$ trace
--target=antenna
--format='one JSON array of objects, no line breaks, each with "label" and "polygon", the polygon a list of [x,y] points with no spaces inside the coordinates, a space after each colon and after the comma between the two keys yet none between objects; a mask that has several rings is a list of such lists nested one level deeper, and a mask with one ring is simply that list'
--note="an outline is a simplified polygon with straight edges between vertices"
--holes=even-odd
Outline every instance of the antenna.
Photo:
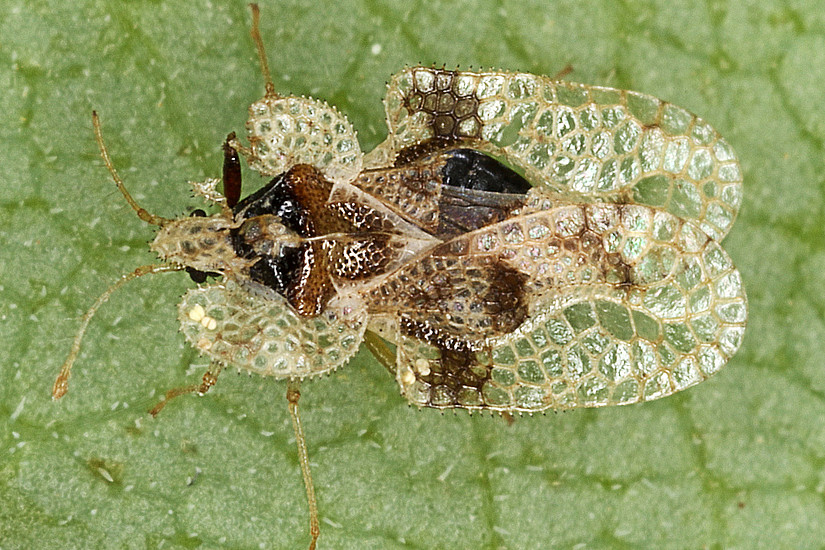
[{"label": "antenna", "polygon": [[139,267],[131,273],[123,275],[121,279],[106,289],[84,315],[82,319],[80,328],[75,336],[70,353],[63,365],[53,387],[52,398],[56,400],[65,395],[68,390],[68,380],[70,376],[72,366],[78,355],[83,337],[92,318],[96,312],[110,297],[114,292],[131,280],[145,275],[182,270],[183,268],[170,265],[153,264]]},{"label": "antenna", "polygon": [[122,181],[116,171],[109,156],[108,151],[102,137],[100,122],[96,111],[92,111],[92,116],[95,138],[106,166],[109,171],[111,176],[118,188],[129,204],[136,212],[139,218],[144,221],[153,225],[162,226],[172,221],[172,220],[151,214],[146,210],[138,205],[126,189]]},{"label": "antenna", "polygon": [[268,97],[278,97],[274,85],[272,81],[264,45],[260,31],[260,10],[257,4],[251,2],[250,6],[252,13],[252,26],[250,32],[252,38],[255,44],[265,82],[265,95]]}]

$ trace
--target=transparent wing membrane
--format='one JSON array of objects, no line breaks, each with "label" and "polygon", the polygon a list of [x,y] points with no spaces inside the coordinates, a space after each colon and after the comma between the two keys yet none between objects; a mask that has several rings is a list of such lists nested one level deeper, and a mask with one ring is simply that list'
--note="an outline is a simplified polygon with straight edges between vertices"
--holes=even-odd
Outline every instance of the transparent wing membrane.
[{"label": "transparent wing membrane", "polygon": [[227,280],[226,284],[206,286],[188,291],[179,306],[179,318],[185,338],[199,351],[222,364],[229,365],[265,376],[280,378],[300,378],[327,373],[345,364],[358,350],[366,325],[362,319],[355,315],[343,320],[330,311],[316,317],[310,318],[299,316],[280,295],[275,299],[261,299]]},{"label": "transparent wing membrane", "polygon": [[474,73],[418,67],[404,70],[391,79],[385,101],[389,139],[369,155],[367,164],[392,161],[401,150],[431,139],[472,143],[474,147],[498,156],[521,169],[533,184],[558,193],[572,201],[637,203],[661,208],[682,218],[693,220],[709,235],[718,241],[727,233],[736,216],[742,197],[742,172],[731,148],[708,123],[683,109],[648,95],[622,90],[571,83],[524,73],[496,72]]},{"label": "transparent wing membrane", "polygon": [[700,382],[719,370],[738,348],[744,332],[747,308],[742,280],[726,253],[696,226],[663,212],[640,206],[594,205],[558,208],[493,226],[466,236],[468,254],[495,254],[511,266],[520,266],[530,277],[525,290],[530,297],[531,315],[514,332],[487,339],[482,347],[460,355],[401,333],[398,349],[397,378],[409,402],[423,406],[532,412],[549,408],[560,409],[627,404],[664,397]]},{"label": "transparent wing membrane", "polygon": [[250,117],[247,123],[248,137],[251,146],[250,150],[238,146],[245,154],[250,167],[263,175],[276,176],[299,164],[309,164],[320,170],[332,182],[350,182],[361,172],[363,154],[355,132],[347,118],[336,109],[322,101],[310,98],[267,96],[249,106]]}]

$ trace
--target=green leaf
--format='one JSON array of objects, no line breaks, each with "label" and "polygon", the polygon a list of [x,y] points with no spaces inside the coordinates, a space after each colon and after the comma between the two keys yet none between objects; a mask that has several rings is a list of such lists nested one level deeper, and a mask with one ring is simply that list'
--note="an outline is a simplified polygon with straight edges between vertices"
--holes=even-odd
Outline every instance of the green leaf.
[{"label": "green leaf", "polygon": [[[822,10],[814,0],[734,3],[672,1],[626,2],[376,2],[344,0],[321,6],[299,2],[264,3],[263,30],[278,90],[324,98],[350,117],[366,150],[383,140],[383,83],[398,68],[417,62],[520,70],[551,75],[572,64],[571,80],[637,90],[671,101],[708,119],[735,148],[744,168],[746,192],[742,212],[724,245],[741,271],[750,299],[750,323],[742,349],[716,378],[673,397],[644,405],[518,418],[512,426],[496,417],[408,409],[393,379],[365,352],[331,377],[305,385],[301,404],[321,516],[320,548],[737,547],[819,547],[825,538],[825,423],[825,218],[825,108],[825,43]],[[124,204],[99,160],[91,132],[90,111],[97,108],[114,161],[135,197],[152,213],[176,217],[198,206],[184,182],[219,175],[223,137],[244,127],[247,107],[263,90],[243,2],[75,2],[7,0],[0,5],[0,419],[0,548],[125,548],[302,547],[309,542],[306,504],[282,383],[225,373],[208,396],[176,399],[154,420],[145,413],[167,389],[196,382],[207,366],[176,332],[175,304],[190,283],[184,274],[160,275],[132,282],[102,308],[90,327],[66,398],[52,403],[49,392],[83,312],[118,275],[154,260],[145,245],[153,233]],[[262,181],[245,174],[250,188]]]}]

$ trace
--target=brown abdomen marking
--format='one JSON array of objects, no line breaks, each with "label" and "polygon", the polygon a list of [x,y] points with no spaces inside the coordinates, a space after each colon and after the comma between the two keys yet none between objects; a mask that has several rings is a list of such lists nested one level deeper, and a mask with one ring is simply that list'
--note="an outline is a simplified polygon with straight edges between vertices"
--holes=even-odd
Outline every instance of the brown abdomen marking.
[{"label": "brown abdomen marking", "polygon": [[436,346],[458,349],[456,342],[463,342],[473,349],[486,338],[506,334],[518,327],[527,318],[528,308],[525,294],[526,276],[492,257],[478,256],[450,256],[449,243],[442,246],[444,255],[437,249],[428,257],[402,268],[381,285],[370,292],[368,297],[370,313],[398,313],[408,320],[409,334]]},{"label": "brown abdomen marking", "polygon": [[[432,291],[417,291],[414,300],[422,306],[423,311],[405,313],[401,318],[399,327],[403,335],[416,338],[438,348],[439,358],[428,363],[428,372],[418,372],[417,377],[440,395],[429,395],[430,404],[445,405],[445,399],[453,400],[452,405],[457,405],[459,396],[465,395],[469,390],[481,396],[484,384],[491,379],[492,367],[490,363],[481,364],[477,352],[484,350],[486,338],[511,333],[528,318],[528,306],[525,299],[526,275],[498,262],[492,261],[466,270],[464,280],[454,280],[450,282],[461,292],[455,294],[464,296],[470,314],[465,317],[465,325],[457,325],[461,312],[450,312],[451,296],[443,296],[438,284],[428,286]],[[471,322],[474,313],[481,316],[486,323]],[[486,286],[479,284],[482,279],[488,282]],[[467,294],[468,290],[478,294]]]}]

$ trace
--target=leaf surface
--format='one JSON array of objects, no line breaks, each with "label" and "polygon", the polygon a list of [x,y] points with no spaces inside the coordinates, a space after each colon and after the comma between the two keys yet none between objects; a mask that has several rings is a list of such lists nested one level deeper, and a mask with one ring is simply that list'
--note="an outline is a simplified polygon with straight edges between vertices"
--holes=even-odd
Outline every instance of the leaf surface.
[{"label": "leaf surface", "polygon": [[[499,418],[408,409],[391,377],[365,351],[332,376],[305,385],[301,403],[322,520],[321,548],[736,547],[818,547],[825,538],[824,480],[825,436],[825,268],[823,198],[825,113],[818,98],[825,87],[825,20],[816,2],[695,3],[686,1],[612,2],[403,2],[342,0],[322,9],[299,2],[262,3],[263,30],[278,90],[323,98],[348,115],[367,150],[384,139],[383,84],[399,67],[419,63],[467,67],[495,67],[552,75],[571,64],[571,80],[643,91],[689,109],[710,122],[737,150],[745,175],[744,208],[723,245],[739,267],[750,298],[750,321],[743,346],[727,367],[712,380],[667,399],[642,405],[515,418],[513,426]],[[184,182],[218,176],[225,134],[243,130],[247,106],[263,92],[245,5],[207,2],[119,3],[8,0],[0,8],[0,370],[0,548],[136,548],[303,547],[308,541],[308,517],[282,383],[225,372],[208,396],[178,398],[155,421],[145,414],[165,390],[197,381],[207,366],[178,334],[174,307],[191,283],[184,274],[160,275],[131,283],[103,307],[89,329],[67,396],[55,404],[48,395],[83,312],[116,277],[154,259],[145,245],[153,233],[125,205],[100,162],[91,132],[90,110],[98,109],[113,160],[138,202],[161,216],[179,216],[198,206]],[[248,191],[264,182],[247,171]]]}]

